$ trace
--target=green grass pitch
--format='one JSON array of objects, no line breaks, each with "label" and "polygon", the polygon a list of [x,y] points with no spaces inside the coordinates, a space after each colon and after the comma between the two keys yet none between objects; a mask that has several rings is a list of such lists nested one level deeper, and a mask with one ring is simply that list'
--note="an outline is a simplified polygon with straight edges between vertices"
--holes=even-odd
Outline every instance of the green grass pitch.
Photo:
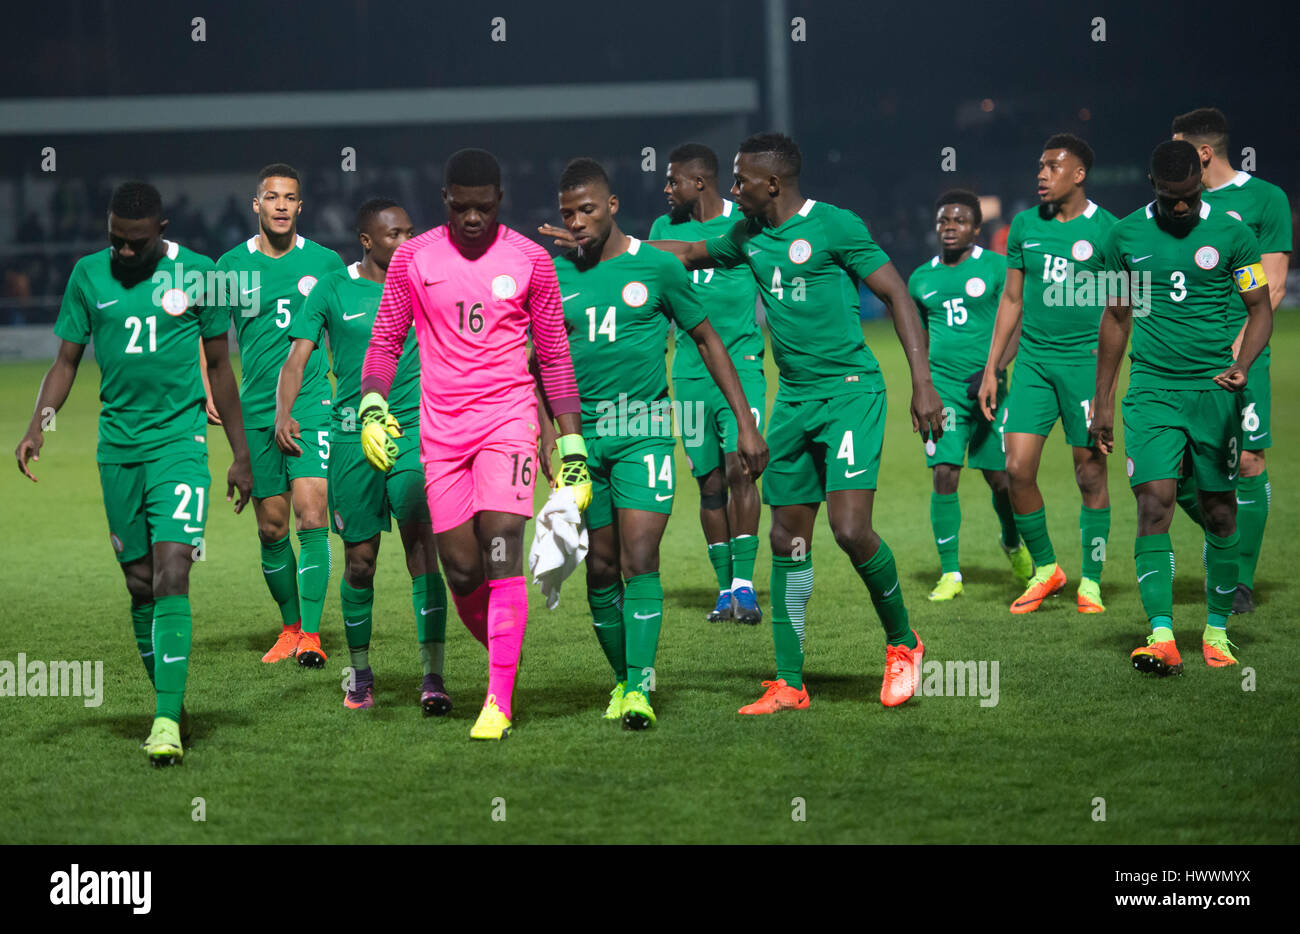
[{"label": "green grass pitch", "polygon": [[[0,839],[10,843],[467,843],[471,842],[1278,843],[1300,841],[1295,712],[1300,706],[1291,531],[1298,525],[1295,470],[1300,463],[1300,373],[1288,364],[1300,350],[1300,316],[1281,316],[1273,341],[1274,438],[1268,464],[1276,490],[1259,573],[1258,612],[1229,624],[1243,669],[1208,670],[1198,651],[1204,616],[1199,536],[1185,516],[1174,520],[1176,628],[1187,671],[1160,681],[1134,672],[1126,657],[1146,633],[1132,567],[1135,509],[1119,457],[1111,459],[1112,533],[1103,584],[1105,615],[1079,616],[1072,602],[1079,570],[1078,495],[1059,428],[1049,440],[1041,476],[1053,540],[1071,581],[1065,594],[1027,618],[1006,612],[1018,591],[995,540],[997,526],[983,479],[968,472],[962,483],[964,596],[939,608],[924,599],[939,573],[927,516],[930,478],[907,415],[910,390],[904,358],[888,323],[871,323],[864,330],[888,377],[890,407],[875,525],[895,551],[913,624],[928,646],[927,660],[999,661],[999,703],[982,708],[977,697],[922,697],[894,710],[882,709],[883,634],[861,583],[820,518],[813,547],[817,583],[808,610],[807,677],[813,701],[808,711],[751,719],[735,714],[774,675],[770,628],[704,623],[716,591],[696,516],[698,497],[678,448],[679,498],[661,550],[666,612],[658,659],[657,728],[634,735],[600,719],[612,681],[589,624],[581,577],[567,583],[559,610],[548,613],[533,587],[514,734],[505,744],[472,744],[467,735],[486,688],[486,655],[451,613],[445,671],[457,707],[446,719],[424,719],[418,707],[419,664],[400,542],[386,535],[376,580],[376,709],[354,713],[341,706],[341,670],[347,662],[337,595],[342,553],[338,538],[323,631],[330,662],[323,672],[259,663],[280,625],[260,572],[254,517],[233,515],[221,496],[230,455],[219,429],[211,431],[214,485],[205,561],[194,568],[191,590],[195,632],[188,697],[196,732],[182,767],[155,772],[137,749],[151,722],[153,697],[131,639],[126,590],[110,549],[94,458],[98,371],[87,362],[29,483],[11,466],[2,472],[0,658],[103,660],[103,706],[87,709],[79,698],[1,697]],[[10,451],[20,437],[45,365],[0,366],[0,434]],[[756,576],[765,613],[769,562],[764,514]],[[1254,690],[1243,690],[1246,666],[1254,671]],[[1104,797],[1106,821],[1092,819]]]}]

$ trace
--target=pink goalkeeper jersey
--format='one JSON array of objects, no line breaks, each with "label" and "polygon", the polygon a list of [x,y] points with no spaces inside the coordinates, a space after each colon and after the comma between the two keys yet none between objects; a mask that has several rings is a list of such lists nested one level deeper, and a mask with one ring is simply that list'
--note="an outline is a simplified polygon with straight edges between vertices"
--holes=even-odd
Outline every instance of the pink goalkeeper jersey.
[{"label": "pink goalkeeper jersey", "polygon": [[362,383],[387,396],[407,333],[414,320],[421,362],[421,426],[425,452],[436,438],[439,447],[469,444],[489,424],[535,412],[534,379],[528,368],[527,340],[530,330],[545,394],[555,415],[580,411],[555,271],[549,254],[539,245],[501,224],[495,242],[477,260],[466,259],[452,243],[446,224],[402,243],[391,259],[362,372]]}]

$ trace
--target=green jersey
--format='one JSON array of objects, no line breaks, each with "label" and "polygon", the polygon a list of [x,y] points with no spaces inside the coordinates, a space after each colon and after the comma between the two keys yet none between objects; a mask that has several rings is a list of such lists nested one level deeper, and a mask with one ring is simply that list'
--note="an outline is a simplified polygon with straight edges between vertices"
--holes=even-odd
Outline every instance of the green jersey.
[{"label": "green jersey", "polygon": [[1082,214],[1065,223],[1042,215],[1040,206],[1028,209],[1014,216],[1008,233],[1006,267],[1024,270],[1022,331],[1017,358],[1045,364],[1076,364],[1094,362],[1103,302],[1095,299],[1095,281],[1102,268],[1101,248],[1106,234],[1117,218],[1089,200]]},{"label": "green jersey", "polygon": [[1260,248],[1248,226],[1203,200],[1197,225],[1184,237],[1175,237],[1157,224],[1154,202],[1124,218],[1111,228],[1102,250],[1107,271],[1123,273],[1129,280],[1134,323],[1132,340],[1130,386],[1136,388],[1213,389],[1209,380],[1233,363],[1231,346],[1238,329],[1233,303],[1233,291],[1254,289],[1259,274]]},{"label": "green jersey", "polygon": [[[328,333],[331,361],[336,387],[332,408],[332,429],[337,440],[359,440],[360,426],[357,416],[360,400],[361,373],[375,317],[383,292],[383,285],[361,276],[358,262],[321,278],[311,290],[299,314],[294,316],[288,329],[289,339],[309,339],[319,347],[324,345],[323,335]],[[414,327],[407,337],[388,399],[389,410],[405,431],[418,430],[420,398],[420,359]]]},{"label": "green jersey", "polygon": [[583,270],[566,257],[556,257],[554,261],[562,299],[572,361],[581,399],[584,433],[591,435],[625,406],[646,405],[667,398],[666,354],[669,323],[689,332],[707,318],[691,287],[689,274],[675,257],[633,238],[627,252]]},{"label": "green jersey", "polygon": [[[317,280],[345,265],[337,253],[298,235],[295,247],[282,257],[272,259],[258,249],[256,236],[226,252],[216,263],[219,271],[238,274],[237,295],[229,294],[230,314],[236,329],[241,360],[241,396],[246,428],[274,427],[278,375],[289,350],[288,327]],[[308,360],[299,397],[292,410],[293,417],[308,424],[317,424],[330,404],[331,390],[324,351],[319,346]]]},{"label": "green jersey", "polygon": [[54,329],[58,338],[83,345],[92,342],[94,355],[101,372],[97,462],[105,464],[139,463],[156,459],[176,444],[206,444],[205,397],[199,365],[200,339],[225,335],[228,325],[224,309],[205,304],[207,275],[214,269],[211,259],[166,240],[166,251],[151,277],[128,288],[112,276],[109,248],[79,259],[70,276]]},{"label": "green jersey", "polygon": [[739,219],[724,233],[705,241],[710,257],[725,268],[747,263],[759,287],[779,374],[777,400],[789,402],[830,398],[845,393],[883,389],[884,383],[877,361],[867,347],[861,326],[858,283],[890,261],[884,251],[874,242],[862,220],[851,211],[808,199],[795,215],[776,228],[756,219]]},{"label": "green jersey", "polygon": [[[739,374],[762,374],[764,346],[763,337],[756,320],[757,287],[753,277],[747,269],[711,268],[691,271],[692,286],[704,306],[708,309],[710,322],[717,331]],[[674,223],[670,215],[662,215],[652,224],[649,240],[702,241],[725,232],[735,223],[738,213],[733,202],[724,199],[722,213],[713,219],[701,222],[691,218]],[[684,330],[675,331],[675,350],[672,368],[672,379],[710,378],[694,341]]]},{"label": "green jersey", "polygon": [[994,252],[975,245],[967,258],[954,266],[945,265],[939,255],[913,271],[908,281],[909,292],[929,333],[929,359],[932,373],[964,381],[983,368],[986,363],[999,301],[1005,280],[1006,258]]}]

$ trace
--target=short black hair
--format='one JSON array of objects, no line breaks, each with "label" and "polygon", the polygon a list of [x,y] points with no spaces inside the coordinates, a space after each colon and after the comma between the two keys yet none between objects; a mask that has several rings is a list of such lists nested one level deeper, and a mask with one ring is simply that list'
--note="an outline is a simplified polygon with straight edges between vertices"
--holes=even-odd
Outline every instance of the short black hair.
[{"label": "short black hair", "polygon": [[599,182],[612,191],[608,176],[601,164],[594,159],[587,157],[581,157],[571,160],[565,167],[559,181],[559,189],[563,192],[595,182]]},{"label": "short black hair", "polygon": [[484,187],[489,186],[499,189],[501,185],[501,169],[496,157],[486,150],[474,148],[465,148],[457,151],[448,158],[444,171],[444,187],[455,185],[466,187]]},{"label": "short black hair", "polygon": [[1229,128],[1226,116],[1217,108],[1207,107],[1193,110],[1175,117],[1172,122],[1171,132],[1179,134],[1189,141],[1195,141],[1194,145],[1205,144],[1209,145],[1215,153],[1221,156],[1226,155],[1228,143]]},{"label": "short black hair", "polygon": [[979,198],[974,192],[964,189],[952,189],[945,192],[936,200],[935,207],[936,212],[946,205],[957,204],[968,206],[973,211],[974,225],[978,228],[982,223],[982,213]]},{"label": "short black hair", "polygon": [[113,192],[110,204],[110,212],[121,219],[144,219],[162,216],[162,201],[159,191],[152,185],[143,181],[134,180],[121,183]]},{"label": "short black hair", "polygon": [[259,191],[262,182],[271,177],[280,177],[292,179],[298,182],[301,189],[301,180],[298,171],[287,163],[273,163],[267,165],[258,172],[257,185]]},{"label": "short black hair", "polygon": [[798,146],[791,137],[779,133],[759,133],[751,136],[741,142],[737,152],[744,154],[760,153],[773,155],[780,167],[783,177],[798,177],[801,170],[801,154]]},{"label": "short black hair", "polygon": [[675,148],[669,155],[669,162],[673,164],[683,164],[698,162],[704,170],[706,176],[717,177],[719,165],[716,153],[708,146],[698,143],[686,143]]},{"label": "short black hair", "polygon": [[1086,141],[1076,135],[1068,133],[1058,133],[1048,138],[1043,145],[1043,151],[1058,149],[1064,149],[1079,158],[1086,171],[1091,171],[1094,160],[1094,155],[1093,151]]},{"label": "short black hair", "polygon": [[384,198],[374,198],[366,201],[359,207],[356,217],[355,226],[356,234],[361,235],[377,215],[387,209],[401,206],[396,201]]},{"label": "short black hair", "polygon": [[1149,171],[1153,180],[1177,182],[1182,182],[1195,172],[1199,174],[1201,167],[1200,158],[1196,147],[1186,140],[1165,140],[1156,146],[1151,155]]}]

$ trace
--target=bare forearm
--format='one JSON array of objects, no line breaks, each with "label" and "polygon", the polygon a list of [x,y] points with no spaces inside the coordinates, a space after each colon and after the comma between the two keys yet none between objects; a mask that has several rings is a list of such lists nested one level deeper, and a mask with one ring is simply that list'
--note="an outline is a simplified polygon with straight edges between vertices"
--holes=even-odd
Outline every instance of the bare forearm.
[{"label": "bare forearm", "polygon": [[221,365],[211,368],[210,379],[212,399],[222,419],[222,425],[234,456],[236,460],[248,460],[249,453],[242,423],[242,411],[236,379],[227,359]]},{"label": "bare forearm", "polygon": [[651,246],[673,254],[683,263],[688,270],[717,267],[717,263],[710,255],[703,241],[652,240],[646,242]]},{"label": "bare forearm", "polygon": [[696,341],[703,362],[711,377],[719,388],[739,423],[744,423],[749,406],[742,390],[734,364],[716,332],[710,325],[706,333],[700,333],[700,327],[691,332]]},{"label": "bare forearm", "polygon": [[1261,295],[1247,302],[1248,317],[1237,358],[1238,364],[1243,371],[1249,372],[1250,368],[1268,343],[1271,336],[1273,324],[1273,310],[1271,304]]},{"label": "bare forearm", "polygon": [[1114,395],[1121,356],[1127,344],[1131,327],[1129,308],[1110,306],[1103,312],[1098,335],[1098,355],[1095,385],[1095,404],[1099,407],[1113,407]]},{"label": "bare forearm", "polygon": [[47,413],[59,410],[65,402],[69,394],[75,378],[77,367],[62,359],[58,359],[52,365],[43,379],[39,389],[35,406],[28,428],[29,431],[41,429]]},{"label": "bare forearm", "polygon": [[276,412],[277,418],[282,414],[287,414],[291,413],[300,393],[305,368],[297,363],[292,353],[290,358],[281,369],[277,383]]},{"label": "bare forearm", "polygon": [[582,434],[581,414],[574,412],[570,413],[565,413],[555,417],[558,425],[559,434]]},{"label": "bare forearm", "polygon": [[881,296],[893,321],[895,330],[908,361],[913,383],[929,382],[931,377],[928,359],[928,335],[925,329],[921,326],[918,315],[910,298],[905,295]]},{"label": "bare forearm", "polygon": [[1017,350],[1022,327],[1023,303],[1008,298],[1004,293],[997,310],[986,368],[1003,369],[1014,357]]},{"label": "bare forearm", "polygon": [[997,370],[1001,371],[1006,370],[1018,352],[1018,346],[1022,330],[1022,321],[1017,321],[1013,332],[1010,338],[1007,342],[1006,348],[998,358],[997,366]]}]

